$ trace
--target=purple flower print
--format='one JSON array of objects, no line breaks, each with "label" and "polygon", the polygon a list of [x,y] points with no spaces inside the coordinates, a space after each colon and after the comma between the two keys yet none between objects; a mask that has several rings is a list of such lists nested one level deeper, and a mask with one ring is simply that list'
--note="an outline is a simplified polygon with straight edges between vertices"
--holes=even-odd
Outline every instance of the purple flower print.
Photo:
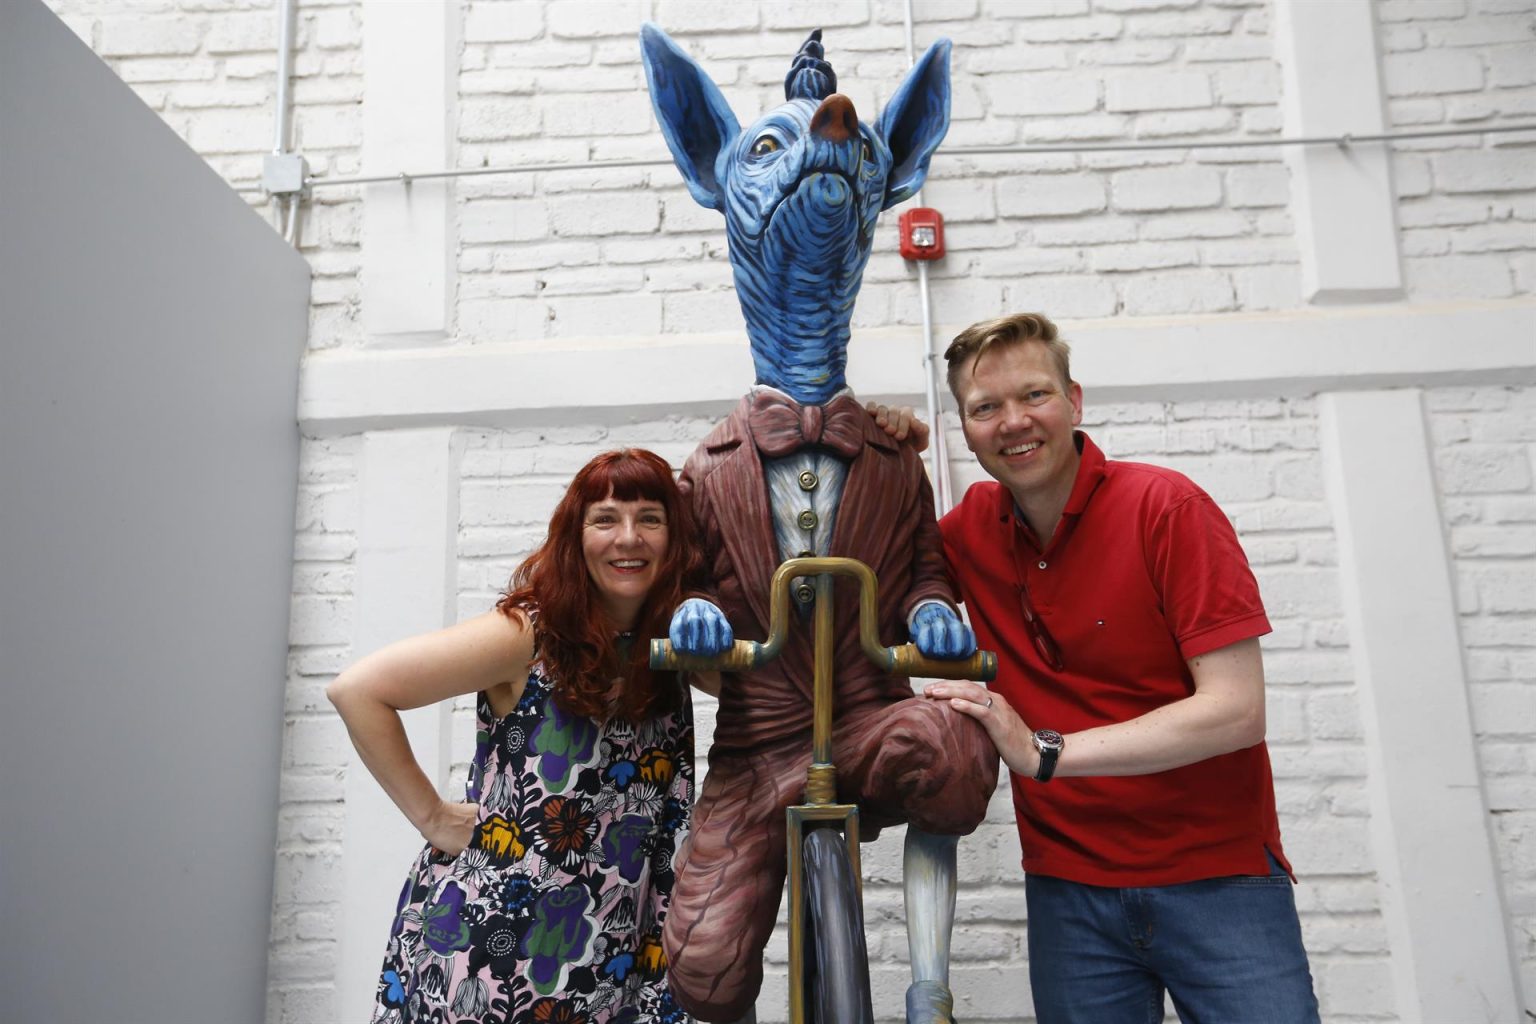
[{"label": "purple flower print", "polygon": [[425,944],[435,953],[442,956],[450,956],[455,952],[468,948],[470,940],[470,927],[464,918],[466,894],[455,882],[449,881],[444,886],[435,900],[424,908],[422,934]]},{"label": "purple flower print", "polygon": [[591,894],[582,884],[574,882],[557,889],[546,890],[535,905],[534,922],[526,936],[525,945],[530,958],[529,977],[536,991],[543,995],[552,994],[558,986],[563,969],[568,965],[581,963],[587,958],[595,927],[587,915],[592,906]]},{"label": "purple flower print", "polygon": [[632,885],[638,881],[643,871],[646,859],[644,843],[652,828],[649,818],[639,815],[626,815],[612,822],[603,837],[601,846],[605,862],[615,867],[621,877]]}]

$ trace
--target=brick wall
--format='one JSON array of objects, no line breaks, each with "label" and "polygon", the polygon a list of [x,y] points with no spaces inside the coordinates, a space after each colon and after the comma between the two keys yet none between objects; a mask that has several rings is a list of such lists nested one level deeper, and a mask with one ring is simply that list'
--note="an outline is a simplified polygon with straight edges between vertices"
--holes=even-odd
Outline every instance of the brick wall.
[{"label": "brick wall", "polygon": [[[1405,273],[1410,294],[1417,299],[1497,298],[1530,293],[1536,284],[1536,170],[1528,133],[1517,136],[1462,137],[1404,142],[1394,151],[1393,172],[1400,200],[1399,219]],[[1536,118],[1536,4],[1529,0],[1384,0],[1377,6],[1389,127],[1402,130],[1443,128],[1501,122],[1528,123]]]},{"label": "brick wall", "polygon": [[[273,0],[46,0],[49,6],[211,166],[270,217],[260,185],[263,156],[272,151],[276,129],[277,17]],[[362,122],[361,7],[353,0],[301,0],[295,25],[292,145],[304,155],[314,176],[345,176],[358,174]],[[318,190],[302,215],[299,247],[313,268],[310,340],[313,347],[325,347],[361,339],[357,318],[361,206],[357,189]]]},{"label": "brick wall", "polygon": [[[935,316],[958,321],[1004,309],[1049,305],[1062,318],[1285,309],[1301,304],[1287,171],[1277,150],[1234,149],[992,157],[939,156],[924,199],[946,213],[950,257],[933,270]],[[896,0],[726,5],[685,0],[555,3],[464,0],[457,164],[472,167],[665,156],[645,92],[634,31],[642,18],[654,17],[698,57],[745,120],[778,101],[787,60],[808,28],[821,25],[842,86],[870,120],[904,70],[902,7]],[[917,0],[919,45],[945,34],[955,41],[952,146],[1073,143],[1278,134],[1280,89],[1266,0]],[[739,330],[719,215],[695,206],[670,166],[619,170],[543,172],[460,180],[457,187],[459,296],[453,337],[461,341]],[[255,186],[273,131],[275,15],[242,0],[48,0],[76,31],[235,186]],[[1502,297],[1536,290],[1536,179],[1528,136],[1485,142],[1474,137],[1398,144],[1394,165],[1408,291],[1414,299]],[[1401,129],[1536,118],[1535,0],[1384,0],[1377,6],[1390,124]],[[355,174],[360,156],[361,7],[343,0],[304,0],[300,7],[294,89],[296,143],[318,177]],[[316,189],[300,242],[316,271],[312,346],[358,345],[359,189]],[[856,312],[856,325],[917,323],[921,314],[888,216]]]},{"label": "brick wall", "polygon": [[1429,420],[1441,492],[1441,510],[1453,556],[1470,703],[1485,794],[1528,1007],[1536,1003],[1536,520],[1536,388],[1437,389],[1428,393]]}]

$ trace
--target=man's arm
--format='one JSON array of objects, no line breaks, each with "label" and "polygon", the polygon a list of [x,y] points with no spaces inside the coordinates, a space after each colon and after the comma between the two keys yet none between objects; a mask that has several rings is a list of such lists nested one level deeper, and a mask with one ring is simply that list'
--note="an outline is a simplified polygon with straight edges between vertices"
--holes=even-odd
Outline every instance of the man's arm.
[{"label": "man's arm", "polygon": [[[1255,745],[1265,738],[1264,676],[1259,641],[1252,637],[1189,659],[1195,693],[1128,721],[1067,734],[1054,776],[1127,776],[1162,772]],[[1020,776],[1033,777],[1039,768],[1039,755],[1033,744],[1033,731],[1001,696],[973,683],[945,681],[926,686],[925,697],[948,700],[953,708],[976,719],[985,727],[1008,767]]]}]

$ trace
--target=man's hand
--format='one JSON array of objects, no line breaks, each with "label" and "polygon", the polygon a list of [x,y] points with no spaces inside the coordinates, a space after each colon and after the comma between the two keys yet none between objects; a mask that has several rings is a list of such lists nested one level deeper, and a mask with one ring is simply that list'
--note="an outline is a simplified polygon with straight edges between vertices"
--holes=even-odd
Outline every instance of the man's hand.
[{"label": "man's hand", "polygon": [[729,650],[734,640],[733,631],[724,613],[715,604],[700,598],[690,598],[683,603],[674,614],[669,627],[669,638],[675,652],[690,656],[714,656]]},{"label": "man's hand", "polygon": [[1004,762],[1011,771],[1027,779],[1033,778],[1039,769],[1040,757],[1033,744],[1033,733],[1003,697],[973,682],[965,681],[942,681],[926,685],[922,695],[933,700],[947,702],[952,709],[974,719],[985,728]]},{"label": "man's hand", "polygon": [[912,407],[899,407],[894,409],[874,402],[868,402],[865,409],[874,417],[876,424],[895,440],[909,444],[917,452],[924,452],[928,448],[930,432],[928,425],[916,417]]},{"label": "man's hand", "polygon": [[939,602],[935,601],[919,607],[913,617],[912,638],[920,653],[925,657],[956,660],[969,657],[976,651],[976,640],[973,632],[952,609]]}]

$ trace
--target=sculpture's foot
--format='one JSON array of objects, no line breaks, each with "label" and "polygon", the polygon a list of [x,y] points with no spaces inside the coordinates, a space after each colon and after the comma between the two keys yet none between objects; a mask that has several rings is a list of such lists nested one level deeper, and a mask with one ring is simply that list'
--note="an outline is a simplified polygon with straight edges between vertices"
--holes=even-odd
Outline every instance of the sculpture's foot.
[{"label": "sculpture's foot", "polygon": [[949,987],[941,982],[928,980],[915,982],[906,991],[906,1024],[953,1024],[953,996]]}]

